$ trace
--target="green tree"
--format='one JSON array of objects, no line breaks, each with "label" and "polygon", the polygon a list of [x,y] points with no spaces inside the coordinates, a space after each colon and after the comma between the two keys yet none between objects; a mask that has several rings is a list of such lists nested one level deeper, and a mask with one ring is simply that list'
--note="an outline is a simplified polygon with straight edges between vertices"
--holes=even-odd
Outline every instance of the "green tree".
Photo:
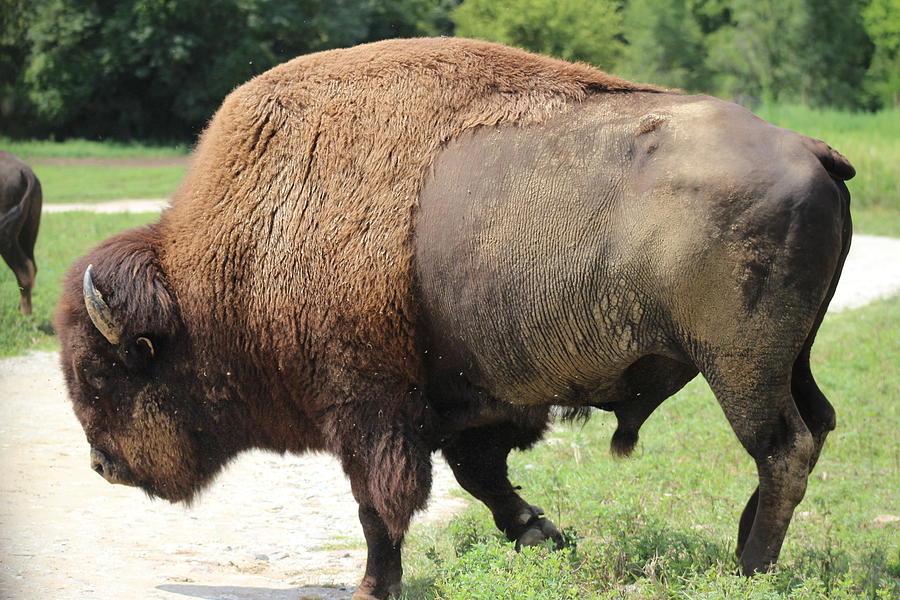
[{"label": "green tree", "polygon": [[803,49],[799,35],[808,17],[804,4],[795,1],[783,2],[779,0],[730,0],[731,23],[721,27],[709,36],[709,65],[717,74],[719,91],[736,98],[754,98],[770,103],[782,98],[801,75],[797,59]]},{"label": "green tree", "polygon": [[315,49],[324,37],[323,28],[316,18],[315,0],[285,3],[269,0],[131,0],[114,3],[95,0],[40,0],[34,4],[32,24],[28,31],[29,52],[23,77],[34,109],[49,131],[61,136],[140,138],[185,138],[197,133],[225,95],[235,86],[286,57]]},{"label": "green tree", "polygon": [[709,73],[705,65],[706,55],[703,33],[688,0],[629,0],[624,13],[624,36],[627,43],[617,74],[639,81],[653,83],[695,91],[710,91]]},{"label": "green tree", "polygon": [[804,0],[807,16],[799,35],[803,45],[796,59],[801,71],[793,97],[810,106],[857,109],[868,107],[863,82],[872,57],[873,46],[865,30],[862,17],[862,9],[866,0]]},{"label": "green tree", "polygon": [[796,101],[815,106],[830,106],[848,108],[860,108],[866,105],[861,85],[871,56],[872,46],[862,25],[861,0],[728,0],[726,4],[731,22],[720,27],[709,36],[709,65],[717,74],[719,92],[739,98],[755,98],[765,102]]},{"label": "green tree", "polygon": [[588,62],[608,70],[613,70],[622,51],[620,2],[613,0],[466,0],[453,13],[457,35],[500,42],[564,59]]},{"label": "green tree", "polygon": [[[0,49],[5,50],[0,69],[4,84],[0,85],[0,108],[12,123],[24,121],[20,117],[30,111],[36,118],[28,120],[29,132],[3,127],[3,132],[36,135],[188,140],[197,134],[226,94],[235,86],[274,65],[301,54],[389,37],[444,33],[449,29],[448,12],[453,5],[446,0],[119,0],[0,0],[5,19],[0,23]],[[23,4],[28,1],[28,28],[21,27]],[[14,60],[5,59],[7,46],[11,49]]]},{"label": "green tree", "polygon": [[22,128],[23,124],[32,118],[23,79],[22,65],[27,57],[27,46],[25,42],[28,25],[28,12],[25,0],[0,0],[0,123],[8,123],[8,129],[12,132]]},{"label": "green tree", "polygon": [[865,29],[874,46],[874,52],[871,65],[866,75],[866,87],[882,105],[895,108],[900,107],[900,0],[873,0],[862,12]]}]

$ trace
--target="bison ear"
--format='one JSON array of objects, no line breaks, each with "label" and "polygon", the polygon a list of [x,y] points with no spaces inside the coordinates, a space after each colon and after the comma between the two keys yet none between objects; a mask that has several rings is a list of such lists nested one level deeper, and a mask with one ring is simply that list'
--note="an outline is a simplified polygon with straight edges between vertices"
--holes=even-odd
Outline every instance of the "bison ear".
[{"label": "bison ear", "polygon": [[118,340],[128,346],[127,351],[134,351],[148,358],[153,358],[159,350],[159,341],[176,333],[181,327],[180,310],[156,252],[156,232],[153,226],[128,231],[107,241],[90,254],[89,259],[93,265],[92,274],[94,283],[103,296],[108,311],[120,328]]},{"label": "bison ear", "polygon": [[153,343],[149,338],[144,336],[139,336],[135,341],[138,351],[142,353],[146,358],[154,358],[156,354],[155,348]]}]

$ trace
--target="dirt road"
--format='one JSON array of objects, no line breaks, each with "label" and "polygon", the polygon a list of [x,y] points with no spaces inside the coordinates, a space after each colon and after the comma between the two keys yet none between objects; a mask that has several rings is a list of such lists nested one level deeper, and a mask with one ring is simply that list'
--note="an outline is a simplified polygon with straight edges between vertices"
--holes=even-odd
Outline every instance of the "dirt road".
[{"label": "dirt road", "polygon": [[[148,500],[139,490],[109,485],[89,469],[88,447],[66,399],[55,353],[46,353],[0,361],[0,598],[12,600],[40,599],[169,600],[192,598],[223,600],[347,599],[363,570],[365,550],[350,489],[335,461],[326,457],[282,457],[252,452],[235,461],[191,509]],[[900,240],[857,236],[832,308],[849,308],[900,291]],[[465,503],[452,493],[457,487],[442,460],[436,459],[435,484],[430,507],[417,523],[442,522]]]}]

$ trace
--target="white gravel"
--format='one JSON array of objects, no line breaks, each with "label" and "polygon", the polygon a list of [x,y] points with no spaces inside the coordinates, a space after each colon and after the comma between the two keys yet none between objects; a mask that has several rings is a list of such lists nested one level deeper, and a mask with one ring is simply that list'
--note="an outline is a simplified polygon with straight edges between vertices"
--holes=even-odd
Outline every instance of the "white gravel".
[{"label": "white gravel", "polygon": [[829,306],[830,311],[838,311],[860,307],[877,299],[884,298],[900,293],[900,239],[863,235],[854,235],[849,253],[835,294]]},{"label": "white gravel", "polygon": [[42,208],[42,213],[55,213],[80,211],[110,214],[111,213],[153,213],[161,211],[169,206],[169,201],[165,199],[124,199],[112,201],[93,203],[43,203]]}]

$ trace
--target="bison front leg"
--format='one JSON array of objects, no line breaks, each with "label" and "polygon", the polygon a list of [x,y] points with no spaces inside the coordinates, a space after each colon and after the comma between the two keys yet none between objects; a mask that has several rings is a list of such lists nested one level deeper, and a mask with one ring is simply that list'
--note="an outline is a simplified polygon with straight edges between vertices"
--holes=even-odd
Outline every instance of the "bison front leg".
[{"label": "bison front leg", "polygon": [[490,509],[496,525],[518,549],[524,545],[537,545],[551,539],[558,548],[563,545],[563,537],[555,525],[543,516],[543,510],[530,504],[521,498],[507,476],[507,456],[513,447],[525,448],[540,438],[545,425],[532,429],[508,423],[502,425],[469,429],[456,435],[441,449],[459,484]]},{"label": "bison front leg", "polygon": [[399,592],[402,578],[401,545],[413,514],[425,506],[431,486],[431,449],[424,437],[428,430],[428,418],[420,408],[426,404],[414,395],[393,395],[403,401],[395,404],[385,401],[350,406],[352,410],[336,411],[332,423],[336,436],[336,451],[350,480],[352,492],[359,505],[359,516],[368,547],[366,572],[352,600],[383,600]]},{"label": "bison front leg", "polygon": [[402,575],[401,548],[405,533],[414,512],[424,507],[430,488],[430,453],[403,456],[403,444],[398,441],[396,447],[391,450],[383,446],[379,449],[388,451],[389,456],[372,456],[367,464],[357,463],[358,468],[348,469],[354,496],[359,503],[359,517],[367,545],[367,560],[365,574],[357,590],[353,596],[353,600],[383,600],[400,592]]},{"label": "bison front leg", "polygon": [[401,552],[402,536],[399,540],[392,538],[384,521],[373,507],[360,505],[359,516],[368,548],[365,574],[351,600],[382,600],[391,595],[399,595],[401,586],[402,575]]}]

